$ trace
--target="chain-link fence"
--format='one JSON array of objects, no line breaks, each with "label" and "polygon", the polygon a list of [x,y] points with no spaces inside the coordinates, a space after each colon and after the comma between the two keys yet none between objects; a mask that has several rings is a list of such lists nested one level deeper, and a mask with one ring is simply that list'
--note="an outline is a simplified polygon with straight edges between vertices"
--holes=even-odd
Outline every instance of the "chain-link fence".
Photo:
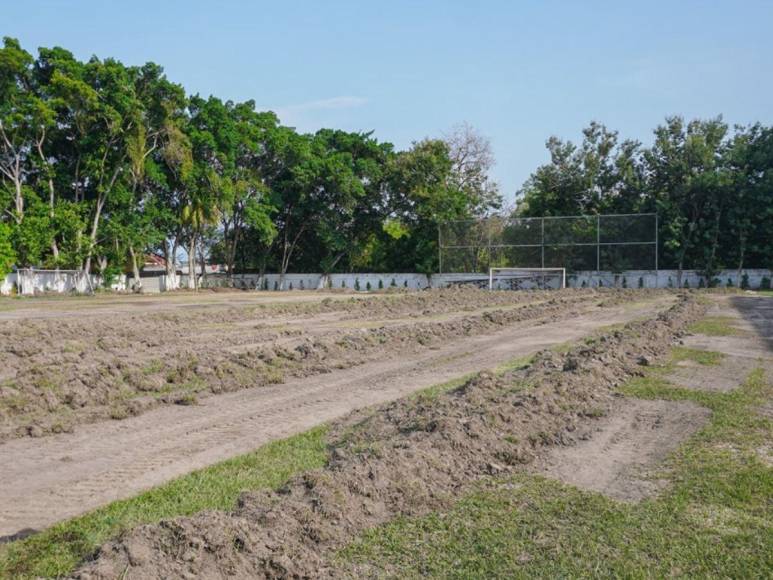
[{"label": "chain-link fence", "polygon": [[543,268],[560,267],[570,271],[593,271],[658,270],[658,219],[656,214],[608,214],[600,215],[525,218],[494,216],[478,219],[446,222],[439,227],[439,253],[440,273],[486,273],[492,267]]}]

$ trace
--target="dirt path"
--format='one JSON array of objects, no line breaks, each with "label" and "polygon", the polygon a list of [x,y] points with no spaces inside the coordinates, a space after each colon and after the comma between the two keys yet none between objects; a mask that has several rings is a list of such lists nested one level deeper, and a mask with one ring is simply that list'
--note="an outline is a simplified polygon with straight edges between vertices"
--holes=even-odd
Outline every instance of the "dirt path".
[{"label": "dirt path", "polygon": [[469,373],[498,365],[555,344],[579,339],[604,326],[631,321],[667,307],[673,299],[661,298],[652,302],[605,309],[594,308],[571,321],[523,324],[507,328],[495,334],[461,339],[418,355],[373,363],[271,387],[255,388],[205,399],[201,405],[189,407],[163,407],[124,421],[99,423],[82,427],[77,432],[40,439],[17,439],[0,446],[0,536],[9,536],[24,530],[36,530],[153,486],[190,471],[254,449],[270,440],[286,437],[359,408],[391,400],[411,392]]},{"label": "dirt path", "polygon": [[[657,464],[708,421],[710,415],[708,410],[693,403],[658,400],[651,401],[625,398],[618,403],[607,416],[600,419],[592,437],[574,446],[553,448],[532,467],[535,472],[581,488],[597,491],[618,500],[637,501],[657,493],[663,485],[648,475]],[[768,377],[773,377],[773,300],[761,297],[733,295],[716,297],[707,315],[728,320],[739,333],[728,336],[709,336],[695,333],[683,340],[686,347],[721,353],[722,359],[715,365],[702,365],[689,360],[679,364],[665,377],[676,386],[710,392],[727,392],[738,388],[755,368],[762,368]]]},{"label": "dirt path", "polygon": [[596,433],[591,438],[572,447],[558,447],[551,450],[544,461],[537,465],[535,470],[541,474],[581,488],[597,491],[618,500],[637,501],[654,494],[662,487],[662,482],[646,477],[647,469],[661,461],[709,420],[709,410],[691,402],[650,401],[646,400],[628,399],[618,404],[607,417],[600,421]]}]

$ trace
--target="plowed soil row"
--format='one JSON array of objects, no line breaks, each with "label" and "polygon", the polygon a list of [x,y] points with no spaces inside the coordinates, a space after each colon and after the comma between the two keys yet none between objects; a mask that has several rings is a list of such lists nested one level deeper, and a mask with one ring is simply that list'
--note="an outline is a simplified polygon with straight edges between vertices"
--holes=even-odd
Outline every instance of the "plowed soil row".
[{"label": "plowed soil row", "polygon": [[91,316],[32,319],[5,322],[0,329],[0,441],[22,436],[72,431],[78,425],[108,418],[121,419],[142,413],[161,404],[192,404],[203,396],[282,382],[289,379],[314,375],[432,347],[448,341],[489,332],[507,325],[537,319],[552,320],[576,314],[591,306],[654,297],[653,293],[632,291],[617,293],[590,290],[549,293],[486,292],[456,289],[381,296],[375,298],[325,299],[312,303],[229,306],[227,302],[188,310],[177,308],[165,313],[116,314],[107,320]]},{"label": "plowed soil row", "polygon": [[[527,370],[498,376],[485,371],[453,392],[415,399],[402,399],[370,411],[361,411],[335,423],[330,436],[331,453],[328,467],[298,476],[277,492],[244,493],[234,512],[210,512],[132,529],[102,548],[96,558],[75,575],[80,578],[115,578],[222,577],[257,578],[341,576],[330,556],[363,530],[403,515],[414,516],[445,507],[483,476],[507,473],[533,461],[541,449],[590,437],[593,418],[608,412],[614,403],[616,386],[639,371],[641,365],[663,358],[676,338],[684,334],[687,325],[701,315],[705,308],[687,295],[666,312],[642,322],[631,322],[621,330],[609,331],[564,354],[544,350]],[[368,570],[348,570],[355,575],[367,575]]]}]

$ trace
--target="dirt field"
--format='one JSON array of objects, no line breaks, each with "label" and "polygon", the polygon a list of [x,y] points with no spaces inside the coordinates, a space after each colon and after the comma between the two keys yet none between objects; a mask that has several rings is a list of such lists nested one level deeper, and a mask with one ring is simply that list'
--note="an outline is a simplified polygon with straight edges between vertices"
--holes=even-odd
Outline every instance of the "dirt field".
[{"label": "dirt field", "polygon": [[[225,573],[238,577],[285,577],[340,576],[342,572],[329,557],[334,549],[344,545],[363,530],[401,516],[413,517],[445,507],[481,477],[509,473],[533,461],[542,448],[592,438],[593,422],[586,420],[614,408],[614,388],[640,364],[659,358],[703,309],[693,299],[682,300],[659,317],[631,324],[623,330],[608,331],[592,342],[563,354],[545,351],[522,373],[518,371],[498,375],[483,373],[452,392],[418,400],[402,399],[369,412],[357,412],[335,424],[329,439],[333,450],[328,468],[298,476],[278,491],[244,494],[234,513],[210,512],[157,525],[141,526],[102,548],[98,558],[79,573],[80,578],[108,578],[130,568],[134,577],[216,576]],[[639,450],[659,444],[658,437],[637,444]],[[360,569],[353,576],[373,572]],[[687,425],[677,431],[692,431]]]},{"label": "dirt field", "polygon": [[[351,299],[340,295],[314,300],[303,294],[297,302],[265,303],[239,295],[242,304],[227,303],[227,296],[179,297],[158,328],[165,338],[166,371],[200,377],[195,400],[179,399],[186,391],[177,385],[121,420],[110,420],[97,397],[72,414],[69,434],[44,429],[57,410],[35,409],[36,438],[20,427],[24,414],[7,413],[12,428],[0,451],[0,531],[7,538],[28,533],[199,468],[328,421],[319,468],[301,470],[281,487],[259,487],[243,493],[234,507],[121,528],[90,544],[77,525],[40,533],[41,555],[0,565],[27,576],[71,574],[78,578],[267,577],[412,576],[437,568],[408,561],[341,558],[367,529],[376,547],[381,529],[434,514],[431,526],[476,486],[518,490],[506,479],[520,474],[526,488],[538,490],[539,477],[548,477],[635,506],[642,498],[663,496],[675,484],[664,465],[677,450],[721,432],[728,442],[708,443],[705,453],[749,453],[761,466],[773,464],[768,427],[769,399],[765,379],[773,370],[773,301],[749,295],[592,290],[545,293],[430,292]],[[80,355],[96,365],[110,358],[99,345],[102,335],[88,338],[89,317],[72,317],[73,304],[49,302],[45,308],[60,309],[61,316],[37,316],[33,325],[17,316],[10,336],[24,344],[26,329],[35,328],[37,339],[66,327],[94,346]],[[128,341],[132,331],[110,350],[131,352],[122,370],[143,368],[154,349]],[[128,313],[124,304],[113,311],[114,322],[122,319],[131,327],[162,317],[156,312]],[[241,381],[229,382],[218,369],[257,358],[260,365],[245,364]],[[124,379],[119,386],[130,400],[147,398],[146,392]],[[400,549],[400,537],[388,533],[377,554]],[[731,549],[728,561],[750,566],[759,560],[739,558]],[[57,553],[69,554],[61,564],[43,564]],[[283,370],[273,381],[266,380],[267,368]],[[77,365],[61,371],[65,377],[77,375]],[[166,342],[176,334],[182,338],[175,349]],[[201,363],[180,366],[193,353]],[[220,322],[205,327],[212,311]],[[430,386],[436,387],[417,396],[404,396]],[[531,561],[518,555],[516,568]],[[746,448],[731,438],[744,435]],[[764,522],[764,510],[752,516]],[[103,386],[108,400],[115,391]]]},{"label": "dirt field", "polygon": [[172,296],[170,311],[158,311],[160,299],[121,299],[114,304],[101,298],[91,310],[83,300],[43,300],[32,318],[21,318],[21,312],[31,310],[30,302],[20,301],[21,308],[5,310],[10,319],[1,329],[3,435],[7,441],[0,448],[0,463],[8,467],[0,473],[0,535],[11,535],[25,529],[36,529],[154,485],[359,408],[396,398],[406,393],[534,353],[539,349],[584,337],[599,328],[649,316],[673,303],[675,295],[657,292],[622,292],[574,291],[546,293],[495,293],[457,290],[385,295],[365,299],[342,295],[314,297],[307,294],[277,302],[262,295],[238,293]]}]

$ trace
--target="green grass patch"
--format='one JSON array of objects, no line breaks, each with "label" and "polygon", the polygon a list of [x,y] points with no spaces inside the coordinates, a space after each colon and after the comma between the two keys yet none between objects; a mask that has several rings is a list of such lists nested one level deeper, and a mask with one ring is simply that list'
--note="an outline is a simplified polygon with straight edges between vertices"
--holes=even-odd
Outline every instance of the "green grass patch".
[{"label": "green grass patch", "polygon": [[701,320],[693,324],[689,327],[689,331],[696,334],[703,334],[709,336],[735,336],[743,334],[741,330],[733,326],[733,319],[728,317],[706,317]]},{"label": "green grass patch", "polygon": [[500,365],[494,369],[495,374],[499,375],[503,375],[509,372],[516,372],[525,369],[531,365],[536,355],[532,354],[525,356],[516,358]]},{"label": "green grass patch", "polygon": [[441,395],[463,386],[468,381],[479,373],[470,373],[429,387],[415,392],[409,395],[409,400],[415,400],[426,404],[436,399]]},{"label": "green grass patch", "polygon": [[672,349],[671,360],[674,363],[685,361],[692,361],[702,365],[709,366],[719,365],[725,356],[719,352],[697,349],[693,349],[685,347],[676,347]]},{"label": "green grass patch", "polygon": [[58,524],[38,534],[0,548],[0,578],[56,577],[68,574],[100,545],[124,530],[140,524],[156,522],[162,519],[188,515],[209,509],[228,510],[233,508],[240,493],[249,490],[277,488],[294,475],[303,471],[321,467],[326,463],[327,453],[325,441],[326,427],[318,427],[290,438],[265,445],[254,452],[234,458],[177,479],[130,499],[115,502],[82,516]]},{"label": "green grass patch", "polygon": [[623,392],[637,397],[695,401],[712,409],[712,421],[671,456],[658,475],[672,483],[659,497],[632,505],[529,474],[483,484],[447,511],[418,518],[403,518],[368,531],[336,555],[340,565],[357,565],[362,574],[383,577],[501,578],[604,577],[635,578],[668,577],[721,577],[766,578],[773,565],[773,470],[759,449],[769,449],[773,438],[773,423],[755,410],[773,395],[773,386],[760,369],[752,373],[741,388],[731,393],[705,393],[673,387],[658,373],[629,382]]}]

